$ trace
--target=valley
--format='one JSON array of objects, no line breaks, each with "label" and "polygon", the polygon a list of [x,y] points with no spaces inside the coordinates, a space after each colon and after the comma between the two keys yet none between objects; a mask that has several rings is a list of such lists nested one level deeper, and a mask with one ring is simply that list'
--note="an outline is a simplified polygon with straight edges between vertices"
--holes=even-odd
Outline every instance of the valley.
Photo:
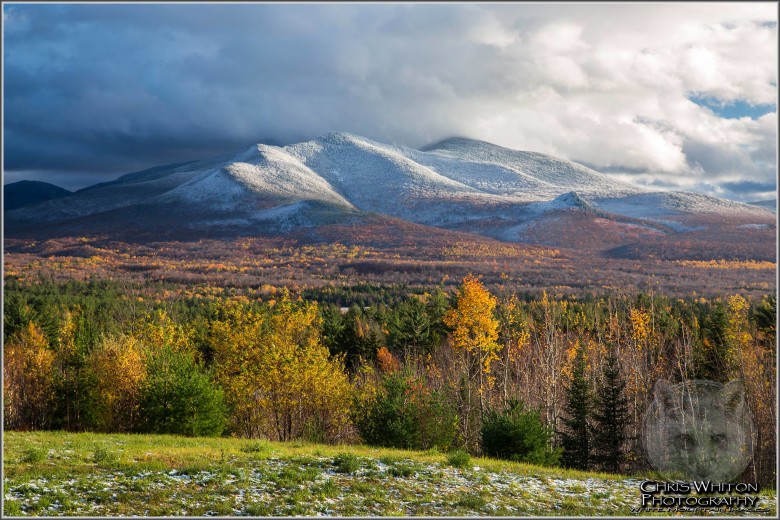
[{"label": "valley", "polygon": [[454,287],[467,273],[478,275],[489,285],[532,294],[547,292],[563,295],[612,292],[632,293],[653,291],[676,296],[711,296],[738,293],[759,299],[765,294],[774,292],[776,265],[772,260],[711,259],[696,260],[699,254],[687,255],[690,259],[634,258],[609,258],[596,255],[590,256],[574,249],[506,243],[464,234],[449,232],[417,238],[401,235],[391,236],[392,229],[378,227],[355,230],[338,228],[322,229],[323,239],[334,239],[317,243],[297,241],[291,238],[243,237],[225,239],[205,238],[182,241],[170,240],[128,241],[102,237],[63,237],[31,242],[6,238],[5,277],[33,283],[36,279],[69,280],[108,279],[122,281],[170,284],[183,288],[193,285],[269,291],[272,287],[287,287],[296,292],[330,285],[347,287],[358,284]]}]

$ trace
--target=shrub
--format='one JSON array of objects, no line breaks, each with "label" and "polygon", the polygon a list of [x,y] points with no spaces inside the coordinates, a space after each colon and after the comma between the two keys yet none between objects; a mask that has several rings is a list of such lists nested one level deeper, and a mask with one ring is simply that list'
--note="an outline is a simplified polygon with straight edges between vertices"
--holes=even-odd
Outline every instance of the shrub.
[{"label": "shrub", "polygon": [[340,473],[353,473],[358,470],[360,465],[357,457],[353,454],[343,453],[338,455],[334,458],[333,463],[336,467],[336,471]]},{"label": "shrub", "polygon": [[446,401],[441,393],[428,389],[424,378],[401,372],[394,372],[385,375],[382,380],[379,391],[362,402],[356,403],[354,422],[365,442],[369,444],[397,448],[426,450],[435,447],[446,451],[452,444],[456,436],[457,418],[454,406]]},{"label": "shrub", "polygon": [[471,462],[470,455],[466,451],[462,450],[456,450],[448,455],[447,460],[448,464],[454,467],[459,468],[466,468],[471,466]]},{"label": "shrub", "polygon": [[504,410],[491,410],[486,413],[482,427],[482,450],[488,456],[515,461],[548,466],[556,465],[560,457],[560,449],[550,449],[553,432],[543,424],[539,412],[534,410],[529,410],[520,402],[512,400]]},{"label": "shrub", "polygon": [[148,363],[148,376],[141,390],[141,405],[142,429],[148,432],[178,434],[190,436],[216,436],[221,434],[227,422],[226,413],[222,391],[213,385],[208,375],[198,364],[191,352],[177,351],[168,346],[164,346],[150,356]]}]

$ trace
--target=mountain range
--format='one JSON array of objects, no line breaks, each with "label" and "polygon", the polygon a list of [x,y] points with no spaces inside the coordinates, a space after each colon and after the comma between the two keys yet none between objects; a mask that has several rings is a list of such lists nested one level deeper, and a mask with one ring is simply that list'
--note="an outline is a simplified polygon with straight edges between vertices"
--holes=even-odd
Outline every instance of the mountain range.
[{"label": "mountain range", "polygon": [[240,235],[316,234],[317,229],[334,225],[358,226],[379,220],[413,224],[487,236],[498,240],[605,250],[638,242],[656,242],[670,237],[712,235],[731,230],[737,236],[776,229],[775,213],[768,208],[687,192],[653,191],[622,182],[579,164],[540,153],[514,150],[481,141],[455,137],[418,149],[386,144],[345,133],[331,133],[317,139],[282,147],[259,144],[237,154],[152,168],[54,198],[15,209],[6,200],[5,231],[10,236],[75,233],[134,233]]}]

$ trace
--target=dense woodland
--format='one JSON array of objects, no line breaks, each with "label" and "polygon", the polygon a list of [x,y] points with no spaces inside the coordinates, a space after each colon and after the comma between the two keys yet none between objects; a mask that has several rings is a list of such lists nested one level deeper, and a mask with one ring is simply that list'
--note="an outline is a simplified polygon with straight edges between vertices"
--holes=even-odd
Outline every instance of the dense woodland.
[{"label": "dense woodland", "polygon": [[758,447],[744,478],[772,486],[775,479],[776,297],[746,298],[738,294],[716,298],[672,298],[656,294],[548,295],[522,294],[496,283],[487,287],[476,277],[466,276],[455,289],[382,285],[328,286],[293,293],[272,288],[260,293],[234,289],[192,288],[110,281],[20,280],[7,276],[4,292],[4,415],[6,428],[114,432],[154,432],[190,435],[230,435],[277,440],[299,439],[333,443],[354,442],[418,449],[458,450],[541,464],[624,472],[648,469],[638,432],[657,379],[704,378],[722,382],[742,378],[758,432]]}]

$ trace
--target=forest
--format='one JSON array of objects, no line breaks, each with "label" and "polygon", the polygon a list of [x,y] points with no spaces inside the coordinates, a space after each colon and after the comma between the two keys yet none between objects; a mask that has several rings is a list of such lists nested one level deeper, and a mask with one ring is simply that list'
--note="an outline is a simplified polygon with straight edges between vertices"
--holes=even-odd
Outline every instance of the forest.
[{"label": "forest", "polygon": [[263,291],[104,280],[83,281],[6,277],[4,295],[4,428],[18,430],[169,433],[190,436],[229,436],[286,441],[303,440],[336,444],[350,443],[447,452],[465,452],[537,464],[631,474],[649,468],[641,444],[641,421],[658,380],[708,379],[723,382],[741,378],[759,435],[753,461],[741,479],[773,487],[775,479],[776,301],[774,296],[671,297],[653,293],[552,294],[524,293],[468,275],[453,288],[373,284],[319,287],[296,291],[266,287]]}]

